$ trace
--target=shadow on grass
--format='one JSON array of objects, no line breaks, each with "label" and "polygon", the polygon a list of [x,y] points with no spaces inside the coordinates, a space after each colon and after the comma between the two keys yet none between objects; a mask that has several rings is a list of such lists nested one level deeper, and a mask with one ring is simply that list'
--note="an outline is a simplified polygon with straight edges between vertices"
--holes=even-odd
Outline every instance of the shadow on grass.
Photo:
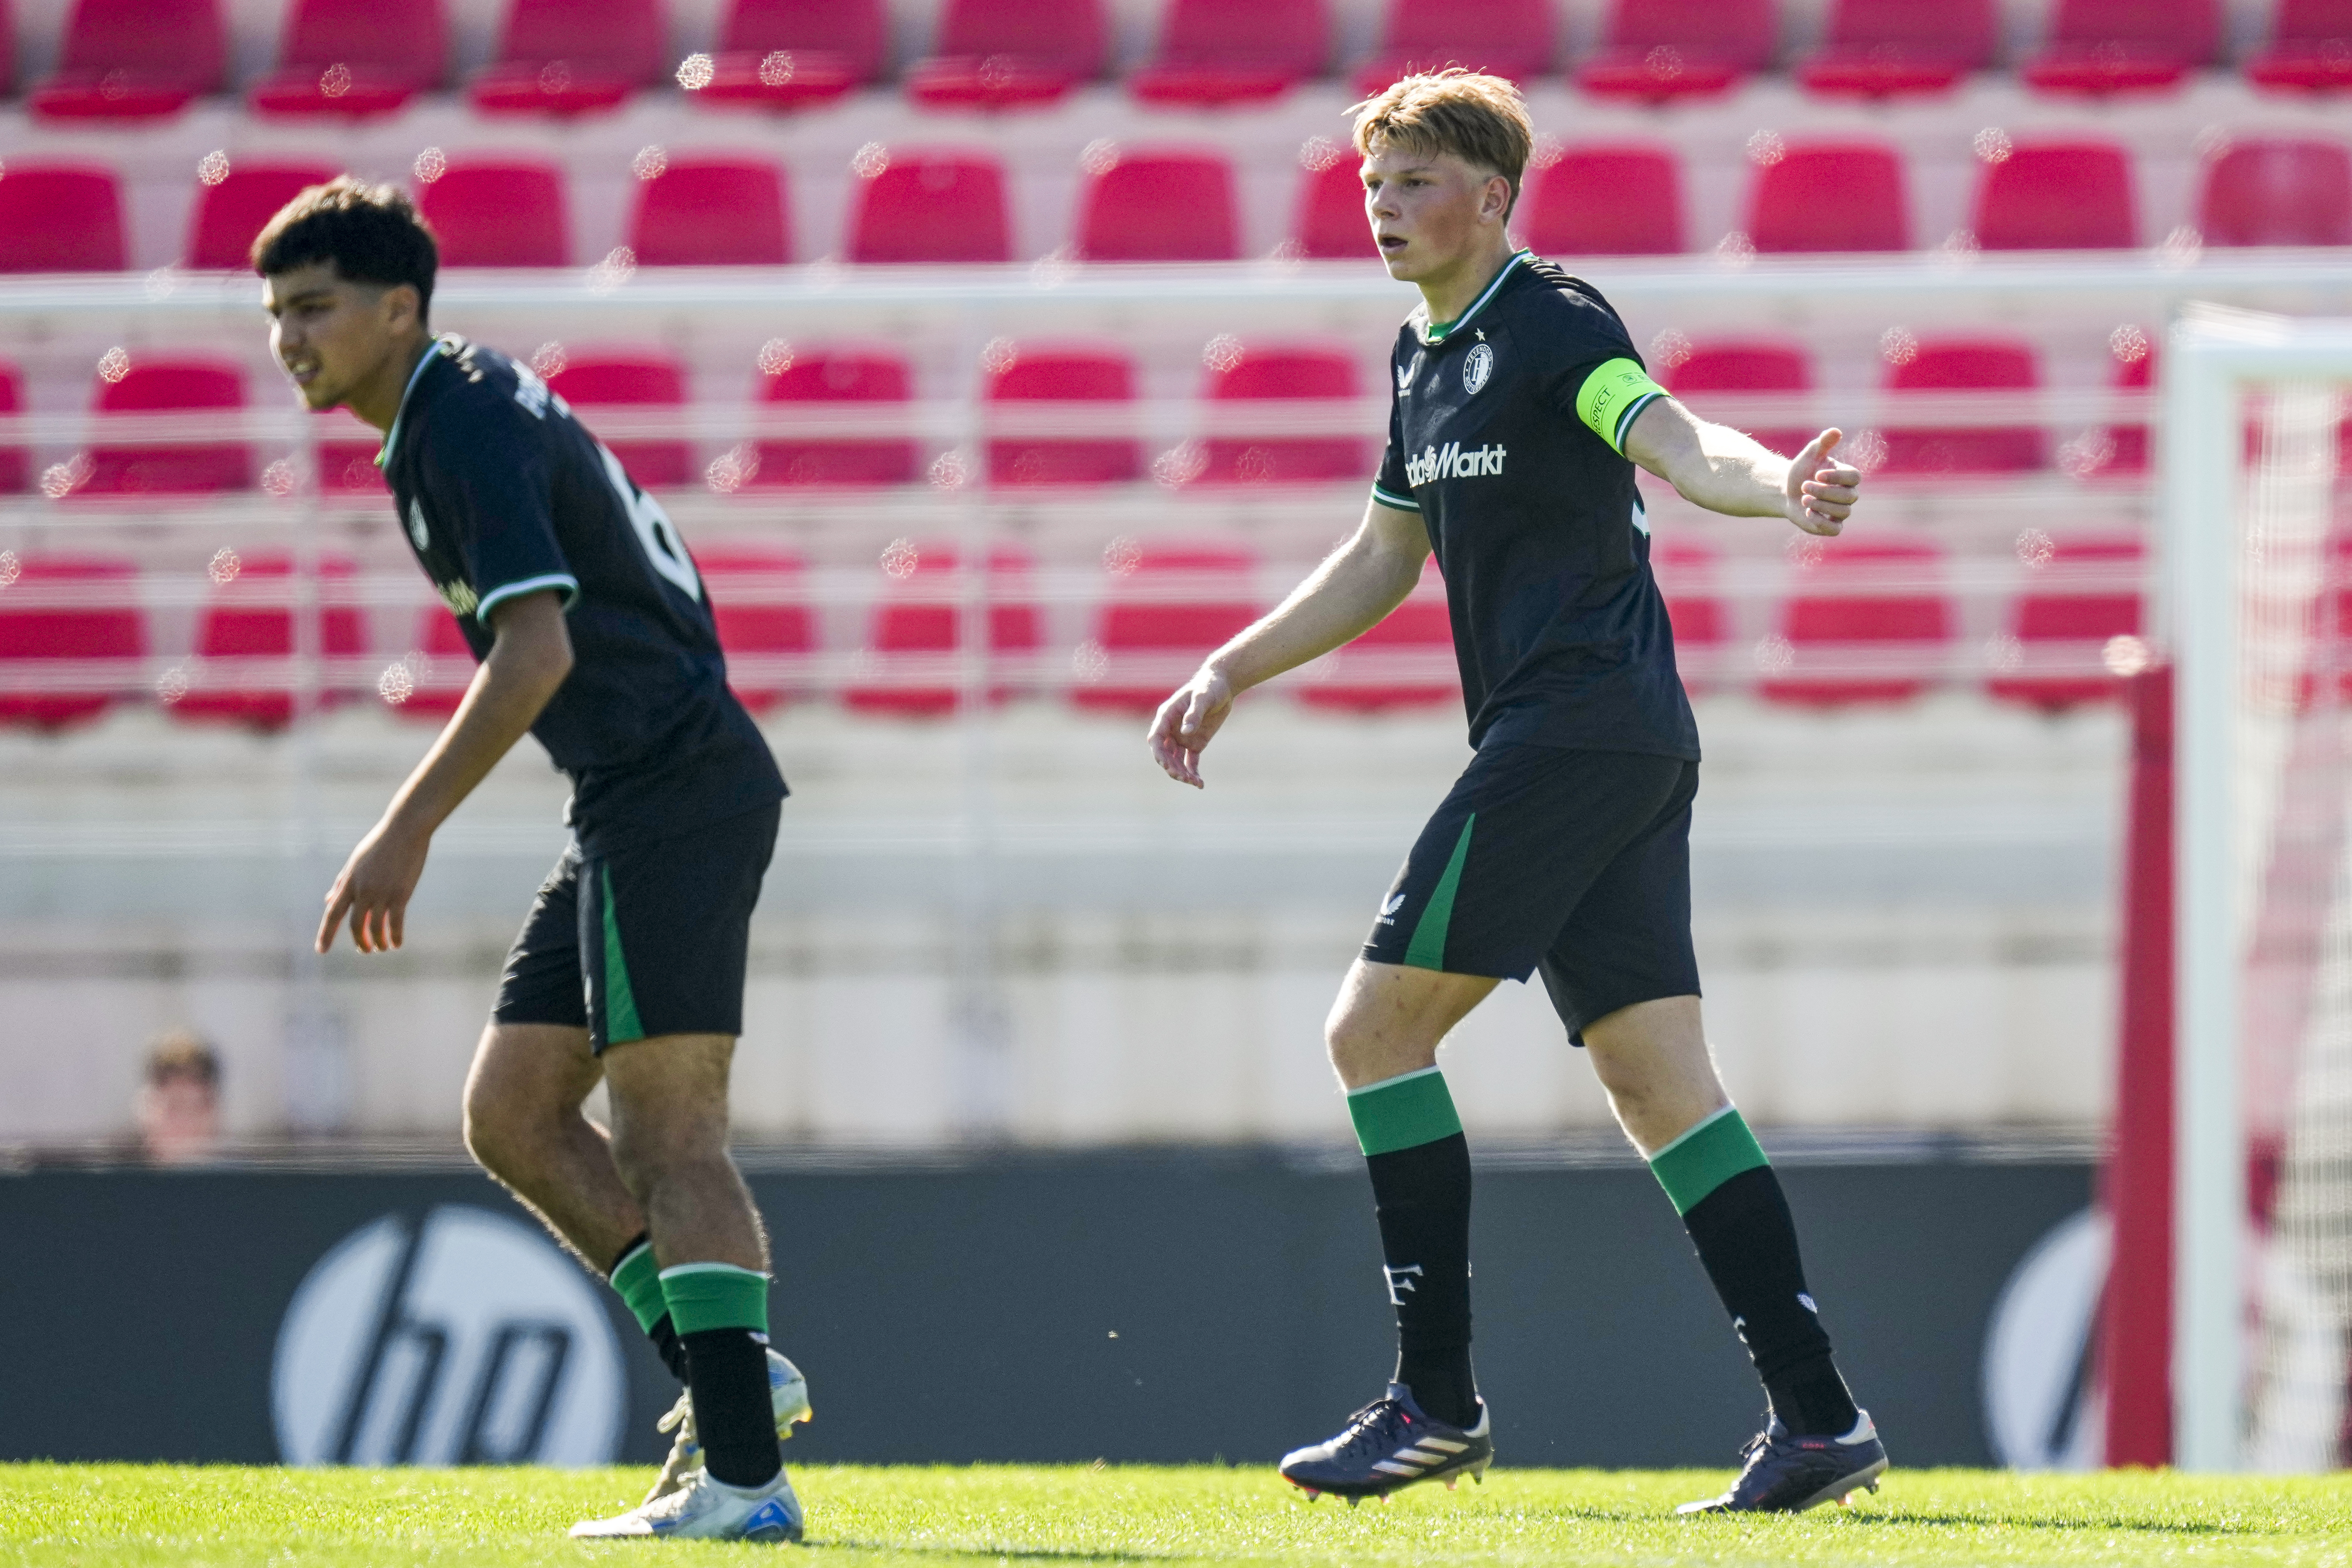
[{"label": "shadow on grass", "polygon": [[1143,1552],[1118,1549],[997,1548],[976,1546],[922,1546],[896,1542],[810,1538],[802,1543],[806,1546],[888,1552],[898,1556],[935,1557],[950,1560],[983,1560],[1085,1563],[1142,1563],[1179,1560],[1197,1553]]}]

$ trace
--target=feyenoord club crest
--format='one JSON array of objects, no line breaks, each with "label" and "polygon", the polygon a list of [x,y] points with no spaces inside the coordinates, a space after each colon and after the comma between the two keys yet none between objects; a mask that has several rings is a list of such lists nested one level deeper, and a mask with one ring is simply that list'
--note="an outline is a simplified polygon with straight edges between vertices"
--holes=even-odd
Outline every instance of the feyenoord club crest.
[{"label": "feyenoord club crest", "polygon": [[1466,393],[1474,395],[1481,390],[1491,375],[1494,361],[1492,347],[1483,342],[1473,346],[1465,359],[1463,370],[1463,380]]}]

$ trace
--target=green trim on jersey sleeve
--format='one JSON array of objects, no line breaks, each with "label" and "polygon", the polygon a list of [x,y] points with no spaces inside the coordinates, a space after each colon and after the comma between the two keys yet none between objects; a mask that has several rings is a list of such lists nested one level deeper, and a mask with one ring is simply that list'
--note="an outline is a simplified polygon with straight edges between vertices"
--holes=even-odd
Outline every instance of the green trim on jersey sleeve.
[{"label": "green trim on jersey sleeve", "polygon": [[1401,496],[1388,490],[1375,483],[1371,488],[1371,497],[1374,501],[1388,508],[1418,513],[1422,510],[1417,500],[1408,495]]},{"label": "green trim on jersey sleeve", "polygon": [[1623,436],[1634,416],[1652,400],[1666,395],[1665,389],[1656,384],[1637,362],[1621,357],[1606,361],[1590,374],[1576,396],[1576,410],[1580,421],[1622,456]]}]

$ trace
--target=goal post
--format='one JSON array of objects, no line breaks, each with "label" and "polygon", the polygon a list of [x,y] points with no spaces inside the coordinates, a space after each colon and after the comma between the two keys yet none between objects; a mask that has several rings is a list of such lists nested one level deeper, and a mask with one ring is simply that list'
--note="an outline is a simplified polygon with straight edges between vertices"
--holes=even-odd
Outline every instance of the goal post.
[{"label": "goal post", "polygon": [[2161,366],[2164,601],[2159,629],[2175,666],[2173,1462],[2189,1470],[2334,1468],[2345,1463],[2346,1384],[2352,1339],[2352,893],[2347,890],[2346,812],[2352,796],[2352,698],[2341,653],[2352,625],[2344,477],[2347,389],[2352,389],[2352,321],[2293,319],[2192,306],[2174,326]]}]

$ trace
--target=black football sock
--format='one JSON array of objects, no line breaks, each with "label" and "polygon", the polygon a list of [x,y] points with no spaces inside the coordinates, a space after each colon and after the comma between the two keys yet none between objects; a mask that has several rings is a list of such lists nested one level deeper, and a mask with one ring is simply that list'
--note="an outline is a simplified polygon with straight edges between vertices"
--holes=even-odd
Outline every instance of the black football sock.
[{"label": "black football sock", "polygon": [[1434,1067],[1350,1091],[1348,1106],[1371,1176],[1390,1299],[1397,1313],[1400,1352],[1393,1381],[1405,1384],[1424,1413],[1450,1424],[1469,1428],[1477,1423],[1477,1399],[1472,1365],[1468,1242],[1472,1173],[1465,1141],[1443,1076]]},{"label": "black football sock", "polygon": [[684,1350],[697,1430],[709,1477],[736,1488],[761,1487],[774,1479],[782,1468],[768,1374],[767,1275],[724,1263],[698,1262],[676,1266],[662,1271],[661,1279],[678,1339]]},{"label": "black football sock", "polygon": [[687,1365],[660,1284],[659,1272],[647,1233],[641,1233],[623,1248],[608,1274],[609,1281],[626,1304],[670,1372],[682,1384],[687,1381]]},{"label": "black football sock", "polygon": [[1797,1234],[1780,1184],[1737,1110],[1727,1108],[1683,1134],[1650,1159],[1651,1167],[1685,1223],[1703,1266],[1748,1350],[1777,1416],[1792,1435],[1842,1436],[1858,1423],[1858,1412],[1832,1360],[1831,1345],[1804,1279]]}]

